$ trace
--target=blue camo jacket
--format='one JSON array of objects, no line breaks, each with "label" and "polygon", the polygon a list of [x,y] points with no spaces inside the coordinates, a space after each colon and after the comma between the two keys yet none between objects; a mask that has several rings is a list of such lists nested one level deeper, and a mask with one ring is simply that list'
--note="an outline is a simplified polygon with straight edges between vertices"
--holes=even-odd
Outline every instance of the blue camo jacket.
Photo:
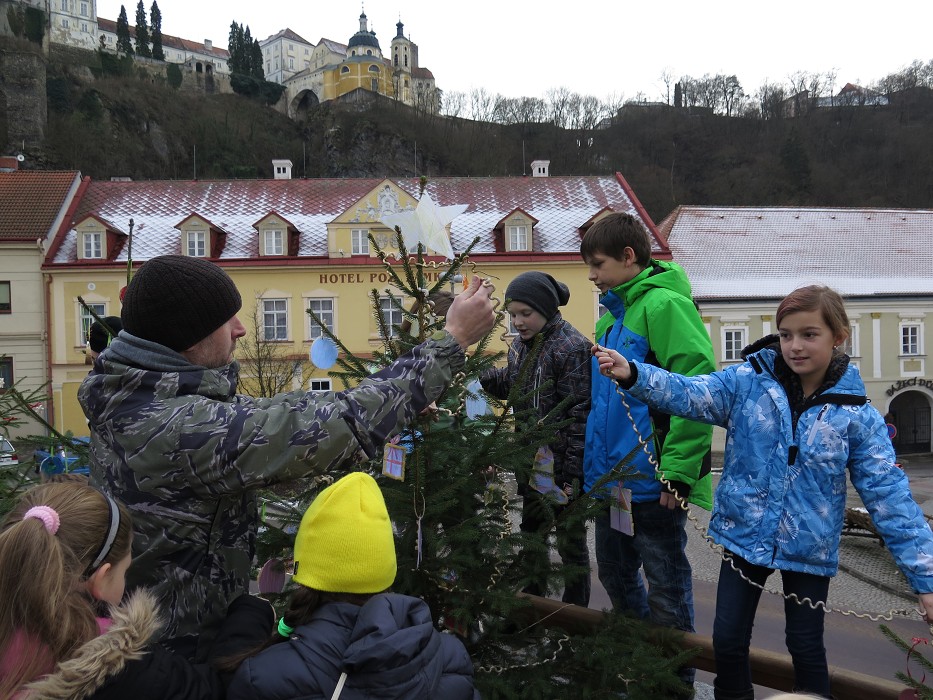
[{"label": "blue camo jacket", "polygon": [[[865,388],[857,369],[849,366],[837,384],[810,400],[794,424],[787,394],[775,373],[776,350],[769,347],[749,355],[745,362],[708,375],[684,377],[636,361],[637,378],[629,393],[666,412],[724,427],[727,431],[723,473],[716,491],[709,532],[714,541],[750,562],[764,567],[827,576],[836,575],[847,488],[847,475],[861,497],[887,547],[914,590],[919,593],[933,592],[933,534],[912,496],[906,475],[895,464],[895,454],[880,413],[864,400]],[[845,401],[862,398],[860,405],[847,405]]]}]

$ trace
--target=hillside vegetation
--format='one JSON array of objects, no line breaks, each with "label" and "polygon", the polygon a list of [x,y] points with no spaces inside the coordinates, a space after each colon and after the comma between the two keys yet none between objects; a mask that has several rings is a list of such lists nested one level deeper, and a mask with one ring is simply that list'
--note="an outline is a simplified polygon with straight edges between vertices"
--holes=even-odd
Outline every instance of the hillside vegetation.
[{"label": "hillside vegetation", "polygon": [[679,204],[933,207],[933,102],[925,91],[900,104],[882,107],[851,106],[815,110],[799,118],[728,117],[669,107],[626,107],[606,129],[570,130],[543,123],[503,125],[421,113],[385,98],[340,100],[311,108],[301,122],[292,121],[276,110],[235,94],[203,95],[174,90],[166,81],[111,77],[90,82],[50,71],[47,86],[49,121],[42,168],[75,168],[94,178],[188,179],[272,177],[272,158],[291,158],[297,177],[522,176],[533,158],[550,159],[552,175],[623,173],[655,221]]}]

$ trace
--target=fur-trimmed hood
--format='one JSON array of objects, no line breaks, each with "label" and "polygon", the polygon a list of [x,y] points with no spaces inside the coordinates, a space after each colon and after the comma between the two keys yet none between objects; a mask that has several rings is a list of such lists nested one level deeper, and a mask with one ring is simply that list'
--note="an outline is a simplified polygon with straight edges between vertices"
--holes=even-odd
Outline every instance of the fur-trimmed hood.
[{"label": "fur-trimmed hood", "polygon": [[151,593],[141,589],[131,594],[125,604],[111,608],[111,626],[106,632],[82,645],[73,657],[56,665],[52,673],[25,686],[24,700],[83,700],[92,696],[110,679],[123,671],[128,661],[139,659],[145,655],[147,646],[159,632],[162,623],[158,616],[156,600]]}]

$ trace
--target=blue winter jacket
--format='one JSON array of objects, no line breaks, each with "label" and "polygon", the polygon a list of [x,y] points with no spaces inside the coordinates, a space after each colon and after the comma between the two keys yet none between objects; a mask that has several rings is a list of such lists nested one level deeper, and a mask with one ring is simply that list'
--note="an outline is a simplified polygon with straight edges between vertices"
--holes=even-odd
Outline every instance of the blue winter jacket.
[{"label": "blue winter jacket", "polygon": [[[664,431],[660,420],[652,421],[647,406],[637,400],[628,400],[631,416],[622,402],[614,382],[600,373],[593,357],[590,413],[587,419],[584,459],[585,490],[591,492],[606,474],[622,462],[622,469],[635,470],[645,478],[624,480],[635,502],[658,501],[662,489],[656,468],[640,445],[633,422],[656,462],[654,432],[663,442],[659,469],[683,496],[689,491],[689,501],[707,509],[712,505],[712,488],[707,457],[711,442],[712,429],[706,425],[673,417]],[[608,311],[596,325],[596,343],[616,350],[629,360],[650,361],[668,370],[690,376],[712,372],[715,367],[710,337],[692,300],[689,281],[683,269],[673,262],[652,260],[649,266],[631,280],[610,290],[599,299]]]},{"label": "blue winter jacket", "polygon": [[881,414],[866,402],[864,385],[856,368],[849,366],[836,384],[808,400],[795,424],[787,394],[775,373],[776,349],[766,348],[747,356],[747,361],[705,376],[682,377],[645,364],[633,363],[638,374],[630,393],[662,411],[726,427],[727,435],[723,473],[718,486],[709,531],[714,541],[755,565],[831,577],[836,574],[847,487],[847,472],[893,557],[917,593],[933,592],[933,535],[911,493],[906,476],[894,463],[895,455]]},{"label": "blue winter jacket", "polygon": [[318,609],[309,623],[295,629],[291,639],[268,648],[244,662],[236,672],[228,691],[228,700],[328,700],[332,697],[342,672],[348,673],[339,700],[362,700],[372,698],[384,700],[478,700],[480,696],[473,686],[473,666],[463,644],[452,635],[439,632],[433,627],[429,607],[421,599],[395,594],[379,594],[362,606],[345,603],[329,603]]}]

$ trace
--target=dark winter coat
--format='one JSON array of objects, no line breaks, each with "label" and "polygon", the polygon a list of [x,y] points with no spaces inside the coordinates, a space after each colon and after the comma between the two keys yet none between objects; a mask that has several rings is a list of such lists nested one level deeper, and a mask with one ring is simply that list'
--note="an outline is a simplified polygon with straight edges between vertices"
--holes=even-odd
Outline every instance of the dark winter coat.
[{"label": "dark winter coat", "polygon": [[309,623],[295,629],[290,640],[270,647],[244,662],[235,675],[229,689],[229,700],[331,700],[342,673],[348,674],[339,700],[361,700],[375,698],[382,700],[474,700],[480,697],[473,685],[473,667],[463,644],[452,635],[438,632],[432,624],[430,610],[424,602],[416,598],[394,594],[382,594],[373,597],[362,607],[347,603],[329,603],[318,609]]},{"label": "dark winter coat", "polygon": [[200,662],[230,602],[247,590],[259,519],[255,489],[266,485],[325,473],[359,459],[376,456],[387,441],[441,394],[464,362],[464,354],[453,336],[423,343],[348,391],[319,393],[296,391],[260,399],[236,394],[239,367],[236,362],[213,370],[194,365],[170,349],[123,332],[99,359],[78,392],[91,432],[91,480],[127,506],[135,520],[134,561],[127,574],[128,587],[151,587],[168,619],[163,636]]},{"label": "dark winter coat", "polygon": [[[26,686],[24,700],[191,700],[222,700],[225,696],[224,678],[207,664],[194,664],[154,642],[161,625],[154,597],[144,589],[132,594],[126,603],[112,610],[111,623],[107,631],[81,646],[73,657],[58,664],[50,674]],[[261,643],[270,635],[274,616],[270,604],[259,599],[242,596],[231,607],[211,654],[213,658],[231,655]]]},{"label": "dark winter coat", "polygon": [[[543,418],[563,401],[570,399],[559,415],[550,416],[555,423],[570,419],[570,423],[559,429],[554,441],[549,444],[554,457],[554,481],[559,488],[575,479],[582,485],[585,435],[587,415],[590,407],[590,363],[592,343],[557,312],[535,337],[527,341],[517,337],[510,347],[506,366],[488,370],[479,378],[484,390],[496,398],[506,399],[511,389],[519,380],[522,367],[537,338],[542,338],[535,368],[526,374],[526,385],[520,389],[520,396],[531,396],[537,418]],[[532,393],[542,387],[536,395]]]}]

